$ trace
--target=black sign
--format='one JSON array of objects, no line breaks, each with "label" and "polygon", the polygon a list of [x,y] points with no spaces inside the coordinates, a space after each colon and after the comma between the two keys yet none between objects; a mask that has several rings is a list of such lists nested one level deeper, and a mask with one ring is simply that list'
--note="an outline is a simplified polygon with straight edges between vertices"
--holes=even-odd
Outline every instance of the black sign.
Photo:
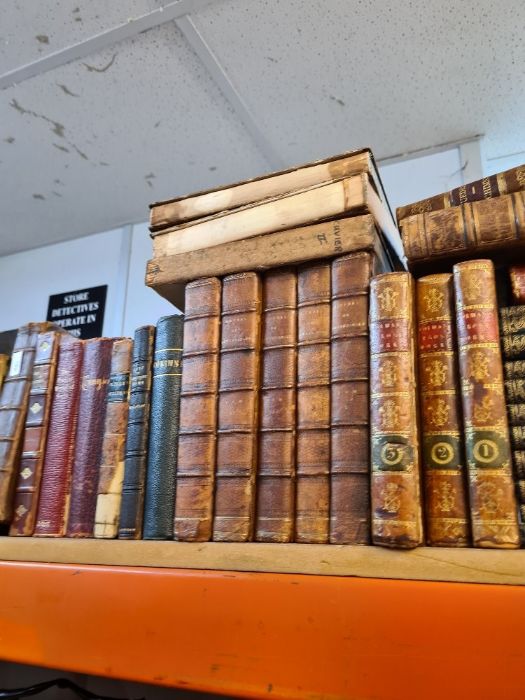
[{"label": "black sign", "polygon": [[85,339],[102,336],[103,323],[107,288],[107,284],[97,287],[58,294],[50,295],[46,320],[59,325],[78,338]]}]

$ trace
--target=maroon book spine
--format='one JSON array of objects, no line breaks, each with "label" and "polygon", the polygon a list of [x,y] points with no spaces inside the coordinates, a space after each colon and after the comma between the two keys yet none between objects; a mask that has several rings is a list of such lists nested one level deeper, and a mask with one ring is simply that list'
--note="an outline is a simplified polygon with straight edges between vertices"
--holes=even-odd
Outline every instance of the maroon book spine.
[{"label": "maroon book spine", "polygon": [[75,455],[72,475],[70,507],[66,535],[70,537],[93,537],[93,532],[99,471],[103,438],[107,391],[110,374],[113,339],[107,338],[97,338],[85,341],[84,357],[81,380],[78,415],[78,425],[75,446]]}]

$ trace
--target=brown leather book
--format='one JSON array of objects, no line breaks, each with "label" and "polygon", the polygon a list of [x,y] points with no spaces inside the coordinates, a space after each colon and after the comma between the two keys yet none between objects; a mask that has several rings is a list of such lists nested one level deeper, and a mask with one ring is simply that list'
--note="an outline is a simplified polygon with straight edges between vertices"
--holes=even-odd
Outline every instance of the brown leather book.
[{"label": "brown leather book", "polygon": [[525,304],[525,265],[517,265],[509,267],[509,274],[513,299],[516,304]]},{"label": "brown leather book", "polygon": [[494,266],[489,260],[475,260],[454,265],[454,281],[456,300],[459,358],[459,366],[462,390],[466,461],[468,469],[473,543],[478,547],[519,548],[519,535],[517,519],[517,506],[512,478],[511,453],[505,402],[502,360],[500,345]]},{"label": "brown leather book", "polygon": [[525,164],[497,174],[474,181],[456,188],[448,192],[443,193],[400,207],[396,211],[397,222],[410,216],[427,212],[446,209],[452,207],[457,207],[463,204],[496,197],[525,189]]},{"label": "brown leather book", "polygon": [[256,540],[263,542],[289,542],[293,540],[295,491],[295,428],[297,329],[297,274],[295,269],[278,268],[267,273],[263,278],[262,357],[257,486]]},{"label": "brown leather book", "polygon": [[107,393],[110,375],[112,347],[115,339],[109,338],[93,338],[85,341],[78,409],[78,426],[76,435],[74,460],[71,483],[71,491],[67,529],[66,533],[68,537],[92,537],[96,504],[98,479],[105,419]]},{"label": "brown leather book", "polygon": [[330,514],[330,542],[336,544],[370,544],[370,472],[369,435],[369,379],[368,302],[370,280],[375,271],[376,259],[373,254],[362,252],[338,258],[332,262],[331,285],[331,413]]},{"label": "brown leather book", "polygon": [[379,275],[370,282],[370,377],[371,393],[370,412],[372,465],[371,488],[372,516],[372,540],[374,544],[397,548],[413,548],[423,543],[422,508],[421,498],[415,349],[414,282],[409,272],[397,272]]},{"label": "brown leather book", "polygon": [[197,280],[186,285],[180,416],[174,526],[174,539],[181,541],[207,541],[211,539],[213,519],[213,500],[215,476],[217,411],[220,335],[221,283],[219,279],[212,277]]},{"label": "brown leather book", "polygon": [[112,349],[110,375],[107,393],[107,400],[101,456],[101,461],[99,470],[94,527],[93,533],[95,538],[113,538],[117,537],[123,486],[126,440],[129,405],[129,395],[131,362],[133,342],[129,337],[115,340]]},{"label": "brown leather book", "polygon": [[296,503],[295,541],[305,543],[327,543],[329,538],[330,467],[330,310],[331,278],[330,261],[310,264],[299,269],[298,278],[297,414]]},{"label": "brown leather book", "polygon": [[483,254],[488,251],[508,250],[522,248],[525,244],[525,192],[518,192],[488,200],[484,200],[459,206],[409,217],[400,222],[401,232],[407,260],[411,264],[433,261],[437,258],[458,259]]},{"label": "brown leather book", "polygon": [[62,334],[52,331],[38,333],[32,379],[25,424],[22,452],[16,483],[12,520],[9,534],[29,536],[33,534],[37,515],[41,479],[54,386],[59,343]]},{"label": "brown leather book", "polygon": [[419,375],[421,418],[422,463],[425,493],[426,538],[429,545],[454,547],[469,546],[469,520],[464,452],[462,441],[462,424],[459,392],[458,361],[455,320],[453,274],[445,273],[419,278],[416,286],[418,338]]},{"label": "brown leather book", "polygon": [[30,323],[19,328],[12,353],[9,372],[4,381],[0,396],[0,523],[8,523],[12,516],[14,491],[21,452],[24,426],[28,404],[36,345],[38,333],[55,328],[52,323]]},{"label": "brown leather book", "polygon": [[0,390],[1,390],[3,383],[9,367],[9,359],[10,359],[9,355],[0,352]]},{"label": "brown leather book", "polygon": [[255,272],[249,272],[225,277],[223,281],[222,308],[222,324],[217,432],[216,483],[214,508],[213,539],[219,541],[248,541],[254,538],[255,483],[257,459],[257,440],[260,352],[261,280]]}]

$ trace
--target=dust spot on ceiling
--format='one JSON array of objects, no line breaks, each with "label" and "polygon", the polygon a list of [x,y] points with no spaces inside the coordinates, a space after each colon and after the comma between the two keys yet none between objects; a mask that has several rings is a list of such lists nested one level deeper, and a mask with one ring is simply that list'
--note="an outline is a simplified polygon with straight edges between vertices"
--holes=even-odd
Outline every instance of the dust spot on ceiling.
[{"label": "dust spot on ceiling", "polygon": [[6,138],[5,137],[4,142],[11,144],[15,142],[15,138],[11,136],[10,136]]},{"label": "dust spot on ceiling", "polygon": [[56,148],[66,153],[69,153],[69,149],[64,146],[59,144],[53,143],[52,145]]},{"label": "dust spot on ceiling", "polygon": [[104,166],[108,167],[109,165],[110,164],[104,161],[100,161],[99,164],[100,166]]},{"label": "dust spot on ceiling", "polygon": [[88,156],[78,148],[75,144],[71,143],[69,143],[70,147],[83,159],[85,160],[89,160]]},{"label": "dust spot on ceiling", "polygon": [[213,172],[213,171],[217,170],[217,166],[210,166],[208,169]]},{"label": "dust spot on ceiling", "polygon": [[333,101],[334,101],[341,106],[346,106],[346,104],[343,100],[332,95],[330,95],[329,98]]},{"label": "dust spot on ceiling", "polygon": [[60,195],[60,193],[56,191],[52,191],[52,194],[56,196],[56,197],[60,197],[61,199],[62,195],[61,193]]},{"label": "dust spot on ceiling", "polygon": [[161,123],[160,119],[159,121],[158,121],[154,124],[154,128],[158,128]]},{"label": "dust spot on ceiling", "polygon": [[24,115],[26,114],[45,121],[52,125],[53,125],[52,131],[60,138],[65,138],[64,134],[65,128],[62,124],[42,114],[36,112],[32,110],[26,109],[20,105],[20,104],[14,97],[9,104],[21,114]]},{"label": "dust spot on ceiling", "polygon": [[144,176],[145,181],[147,182],[148,186],[152,188],[153,186],[151,180],[155,178],[157,176],[152,172]]},{"label": "dust spot on ceiling", "polygon": [[113,64],[116,58],[117,54],[115,53],[107,64],[101,68],[84,63],[83,64],[87,69],[89,72],[93,72],[102,73],[108,70]]},{"label": "dust spot on ceiling", "polygon": [[44,34],[40,34],[35,37],[38,42],[42,44],[49,44],[49,38],[48,36]]},{"label": "dust spot on ceiling", "polygon": [[35,194],[32,194],[33,199],[40,200],[45,200],[45,196],[42,196],[44,195],[37,193],[33,193]]},{"label": "dust spot on ceiling", "polygon": [[66,85],[57,83],[57,85],[66,95],[75,97],[79,97],[79,95],[71,91]]}]

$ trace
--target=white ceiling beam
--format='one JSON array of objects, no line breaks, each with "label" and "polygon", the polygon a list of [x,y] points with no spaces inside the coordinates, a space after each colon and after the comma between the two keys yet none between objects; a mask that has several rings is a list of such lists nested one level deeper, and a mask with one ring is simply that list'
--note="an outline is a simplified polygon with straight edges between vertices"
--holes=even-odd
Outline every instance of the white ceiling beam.
[{"label": "white ceiling beam", "polygon": [[189,13],[198,11],[219,0],[177,0],[168,3],[141,16],[129,19],[127,22],[90,37],[78,43],[44,56],[23,66],[19,67],[0,75],[0,91],[79,59],[84,58],[145,31],[182,17]]},{"label": "white ceiling beam", "polygon": [[259,150],[273,170],[279,170],[288,166],[261,129],[254,115],[238,91],[213,51],[195,25],[191,17],[186,14],[174,21],[208,71],[212,79],[240,119]]}]

